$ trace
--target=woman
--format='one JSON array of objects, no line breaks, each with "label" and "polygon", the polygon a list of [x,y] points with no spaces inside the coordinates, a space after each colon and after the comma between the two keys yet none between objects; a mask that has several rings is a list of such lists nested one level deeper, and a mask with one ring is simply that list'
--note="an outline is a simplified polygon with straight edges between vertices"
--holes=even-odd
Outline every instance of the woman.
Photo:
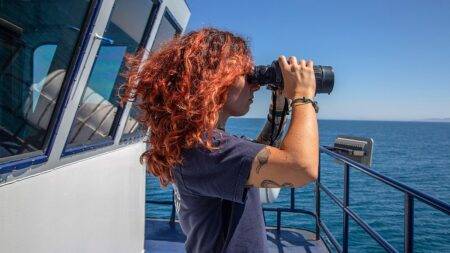
[{"label": "woman", "polygon": [[255,91],[259,89],[258,84],[247,83],[245,76],[251,73],[253,65],[250,51],[245,40],[231,33],[207,27],[173,39],[140,64],[139,57],[131,59],[129,78],[126,88],[127,98],[138,98],[141,115],[140,121],[150,129],[150,148],[140,157],[146,162],[151,173],[158,177],[162,185],[174,184],[176,204],[181,226],[187,237],[185,245],[187,252],[267,252],[265,229],[257,187],[300,187],[317,178],[318,161],[318,135],[316,115],[313,106],[309,104],[315,96],[315,82],[312,62],[299,61],[294,56],[287,60],[283,55],[279,58],[284,80],[284,97],[293,99],[291,123],[279,149],[228,135],[224,130],[229,116],[241,116],[248,112]]}]

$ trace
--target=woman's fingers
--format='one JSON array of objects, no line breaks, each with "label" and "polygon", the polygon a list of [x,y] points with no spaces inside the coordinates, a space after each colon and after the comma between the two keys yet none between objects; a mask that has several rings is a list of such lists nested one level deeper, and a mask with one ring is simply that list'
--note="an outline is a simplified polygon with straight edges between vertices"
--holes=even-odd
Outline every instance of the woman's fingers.
[{"label": "woman's fingers", "polygon": [[290,66],[290,70],[293,72],[295,72],[298,67],[299,66],[297,62],[297,58],[294,56],[290,56],[288,62],[289,60]]},{"label": "woman's fingers", "polygon": [[314,64],[312,60],[307,60],[307,61],[303,59],[298,62],[296,57],[294,56],[290,56],[287,60],[286,57],[284,55],[280,55],[282,56],[279,56],[278,61],[280,65],[281,66],[290,69],[292,69],[292,66],[309,67],[313,67]]},{"label": "woman's fingers", "polygon": [[301,67],[306,67],[306,61],[303,59],[302,59],[299,64]]},{"label": "woman's fingers", "polygon": [[290,56],[288,60],[289,64],[292,65],[297,65],[297,60],[295,56]]},{"label": "woman's fingers", "polygon": [[280,65],[280,67],[284,68],[285,69],[290,68],[288,67],[289,65],[287,61],[285,56],[284,55],[280,55],[282,56],[279,56],[278,61]]},{"label": "woman's fingers", "polygon": [[283,88],[285,96],[290,99],[301,96],[311,97],[315,97],[315,77],[311,67],[312,63],[311,61],[308,61],[308,67],[306,60],[302,59],[299,63],[295,56],[290,56],[286,62],[286,58],[280,56],[279,60],[284,84],[284,88]]}]

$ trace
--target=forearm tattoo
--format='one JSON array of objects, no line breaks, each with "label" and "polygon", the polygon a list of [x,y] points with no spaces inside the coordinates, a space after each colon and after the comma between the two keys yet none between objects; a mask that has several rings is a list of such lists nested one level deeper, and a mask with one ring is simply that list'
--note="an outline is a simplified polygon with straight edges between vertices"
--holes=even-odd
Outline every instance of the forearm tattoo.
[{"label": "forearm tattoo", "polygon": [[274,181],[265,179],[261,183],[261,187],[264,188],[293,188],[294,186],[293,184],[288,182],[281,184],[278,183]]},{"label": "forearm tattoo", "polygon": [[260,152],[259,152],[257,156],[258,164],[256,168],[256,172],[259,174],[261,168],[268,162],[270,154],[270,150],[266,147]]}]

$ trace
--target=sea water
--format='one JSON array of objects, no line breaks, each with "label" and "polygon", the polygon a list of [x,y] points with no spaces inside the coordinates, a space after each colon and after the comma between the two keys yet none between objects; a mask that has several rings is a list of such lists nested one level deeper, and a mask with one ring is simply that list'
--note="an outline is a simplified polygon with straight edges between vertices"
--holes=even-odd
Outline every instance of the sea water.
[{"label": "sea water", "polygon": [[[328,120],[319,120],[320,145],[332,145],[337,135],[348,135],[373,138],[374,142],[372,169],[450,204],[450,123],[416,122],[358,121]],[[376,231],[399,251],[403,251],[404,225],[404,194],[354,169],[350,169],[350,207]],[[414,204],[414,244],[416,252],[450,252],[450,217],[416,200]],[[322,153],[321,164],[321,182],[342,200],[343,194],[343,166]],[[322,191],[321,196],[321,218],[342,246],[342,210]],[[350,218],[349,252],[384,252],[382,248],[355,222]],[[247,119],[231,118],[227,124],[226,129],[228,133],[255,138],[266,121],[262,119]],[[315,212],[314,184],[296,190],[296,207]],[[291,227],[298,227],[314,230],[314,218],[304,214],[282,214],[282,226]],[[161,189],[154,177],[147,177],[147,199],[158,200],[171,200],[171,188]],[[147,205],[146,213],[148,217],[167,218],[170,214],[170,207],[158,205]],[[277,207],[290,207],[290,189],[283,189],[275,202],[264,206]],[[273,226],[277,223],[275,213],[265,212],[267,225]]]}]

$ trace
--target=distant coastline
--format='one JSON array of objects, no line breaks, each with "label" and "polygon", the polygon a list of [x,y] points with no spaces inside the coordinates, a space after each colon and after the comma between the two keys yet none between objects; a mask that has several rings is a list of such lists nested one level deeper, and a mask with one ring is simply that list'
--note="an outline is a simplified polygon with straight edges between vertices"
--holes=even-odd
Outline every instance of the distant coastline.
[{"label": "distant coastline", "polygon": [[[402,120],[382,119],[341,119],[323,118],[319,118],[319,120],[323,120],[340,121],[364,121],[383,122],[425,122],[444,123],[450,123],[450,118],[432,118],[426,119],[406,120],[408,119]],[[264,119],[266,118],[246,117],[233,117],[231,118],[240,119]]]},{"label": "distant coastline", "polygon": [[450,122],[450,118],[433,118],[429,119],[425,119],[424,121],[429,122]]}]

